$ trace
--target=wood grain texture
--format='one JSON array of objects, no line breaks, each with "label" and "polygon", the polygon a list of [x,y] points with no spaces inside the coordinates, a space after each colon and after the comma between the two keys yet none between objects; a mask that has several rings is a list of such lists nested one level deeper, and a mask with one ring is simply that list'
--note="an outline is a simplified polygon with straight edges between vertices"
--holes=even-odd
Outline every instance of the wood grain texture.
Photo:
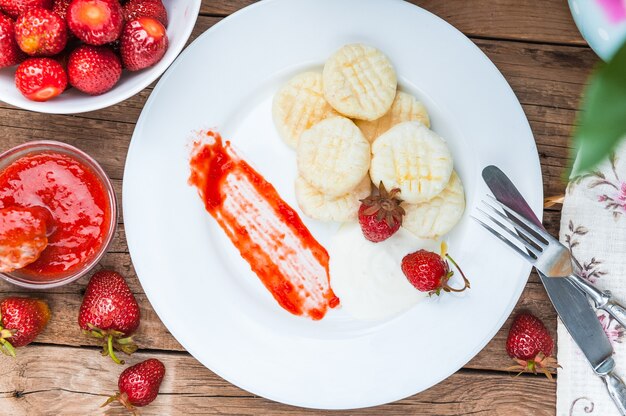
[{"label": "wood grain texture", "polygon": [[[93,357],[97,352],[87,348],[80,349],[51,346],[34,346],[22,351],[16,360],[0,356],[0,409],[11,409],[11,416],[100,414],[99,406],[117,389],[117,377],[123,369],[103,357]],[[340,414],[378,415],[404,415],[409,414],[449,416],[473,415],[494,416],[501,415],[538,416],[554,414],[555,384],[540,376],[504,376],[487,372],[461,371],[435,387],[409,398],[388,405],[351,412],[336,412]],[[151,405],[141,410],[142,416],[196,414],[243,415],[275,414],[322,415],[329,412],[302,409],[280,404],[256,397],[226,382],[201,365],[186,353],[138,353],[127,361],[129,365],[154,356],[163,361],[167,370],[159,395]],[[541,393],[542,400],[519,400],[532,391]],[[104,411],[108,415],[127,415],[125,411],[116,406]]]},{"label": "wood grain texture", "polygon": [[[433,13],[452,24],[468,36],[474,36],[551,43],[558,43],[578,45],[586,45],[576,28],[567,5],[566,1],[522,0],[454,0],[408,0],[411,2]],[[225,16],[256,2],[253,0],[204,0],[201,9],[201,14],[216,16]]]},{"label": "wood grain texture", "polygon": [[[591,69],[599,61],[587,47],[574,26],[565,0],[411,0],[448,21],[468,35],[502,72],[520,101],[536,139],[544,181],[545,196],[564,193],[566,168],[571,162],[570,135],[574,127],[579,99]],[[0,414],[23,415],[42,415],[127,414],[117,407],[102,411],[97,406],[115,389],[120,367],[101,357],[94,341],[85,338],[77,326],[77,311],[88,279],[84,278],[70,285],[36,293],[50,302],[55,317],[34,345],[20,349],[17,361],[0,356]],[[542,377],[527,375],[515,378],[501,370],[511,364],[503,349],[511,319],[519,311],[528,309],[542,318],[552,333],[556,333],[556,315],[537,276],[533,273],[511,317],[485,348],[460,371],[445,381],[413,397],[386,406],[339,414],[380,415],[555,415],[555,385]],[[212,414],[241,415],[274,414],[322,415],[328,413],[295,408],[256,397],[224,381],[189,356],[163,325],[149,303],[136,275],[128,251],[122,215],[111,249],[98,267],[115,269],[125,275],[140,304],[143,318],[136,340],[145,351],[127,360],[131,364],[148,357],[157,357],[165,362],[168,374],[156,402],[142,411],[144,415]],[[95,157],[110,175],[121,207],[122,178],[127,149],[136,121],[155,84],[130,99],[107,109],[71,116],[35,114],[0,103],[0,152],[28,140],[43,139],[59,140],[78,146]],[[190,42],[225,16],[255,1],[251,0],[205,0]],[[560,218],[559,206],[545,211],[544,222],[550,233],[558,233]],[[0,297],[31,292],[17,288],[2,281],[0,285]],[[527,400],[528,392],[536,392],[542,400]],[[489,124],[489,114],[476,114]]]}]

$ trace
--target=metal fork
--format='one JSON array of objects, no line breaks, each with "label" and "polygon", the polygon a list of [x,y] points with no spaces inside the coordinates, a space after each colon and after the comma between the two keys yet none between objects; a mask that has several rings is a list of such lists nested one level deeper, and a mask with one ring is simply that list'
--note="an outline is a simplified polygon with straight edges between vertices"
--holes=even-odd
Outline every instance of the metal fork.
[{"label": "metal fork", "polygon": [[[622,326],[626,327],[626,310],[612,295],[610,291],[602,291],[581,277],[579,272],[572,265],[571,254],[567,248],[543,228],[538,226],[490,195],[488,195],[489,201],[482,201],[486,209],[476,208],[484,215],[497,227],[490,225],[475,216],[471,216],[492,234],[505,243],[547,277],[568,279],[590,299],[596,308],[604,310],[619,322]],[[526,251],[521,249],[519,243]]]}]

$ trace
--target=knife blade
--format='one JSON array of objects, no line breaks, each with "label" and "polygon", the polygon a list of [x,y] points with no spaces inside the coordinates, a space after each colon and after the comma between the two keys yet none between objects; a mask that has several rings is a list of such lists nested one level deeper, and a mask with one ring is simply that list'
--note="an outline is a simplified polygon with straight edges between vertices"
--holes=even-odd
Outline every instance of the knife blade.
[{"label": "knife blade", "polygon": [[[613,349],[595,313],[584,294],[573,285],[569,280],[548,278],[538,271],[541,280],[555,309],[564,325],[587,359],[595,372],[602,378],[606,385],[610,395],[622,415],[626,415],[626,386],[613,372],[615,363],[612,357]],[[482,175],[484,180],[496,199],[537,225],[543,227],[541,222],[512,182],[497,166],[488,166],[483,169]]]}]

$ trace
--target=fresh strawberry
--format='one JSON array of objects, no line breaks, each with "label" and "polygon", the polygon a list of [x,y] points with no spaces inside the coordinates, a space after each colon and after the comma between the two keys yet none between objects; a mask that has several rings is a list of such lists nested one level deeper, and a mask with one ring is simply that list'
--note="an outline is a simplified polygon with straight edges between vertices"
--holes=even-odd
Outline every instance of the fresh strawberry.
[{"label": "fresh strawberry", "polygon": [[60,16],[53,12],[42,8],[32,8],[20,15],[15,24],[16,38],[18,45],[23,51],[29,55],[38,56],[50,56],[58,54],[65,48],[68,38],[68,33],[66,23]]},{"label": "fresh strawberry", "polygon": [[147,17],[140,17],[126,23],[121,36],[121,55],[125,68],[131,71],[137,71],[152,66],[161,60],[168,47],[168,39],[165,27],[158,21],[153,18]]},{"label": "fresh strawberry", "polygon": [[547,329],[541,320],[528,312],[524,312],[517,315],[514,320],[509,331],[506,344],[506,349],[509,356],[518,364],[507,369],[509,370],[530,371],[536,374],[537,370],[543,372],[552,381],[551,370],[555,370],[559,366],[555,358],[551,356],[554,347],[554,343]]},{"label": "fresh strawberry", "polygon": [[8,17],[1,13],[0,14],[0,68],[12,66],[17,64],[23,60],[26,57],[19,47],[15,39],[15,31],[14,22]]},{"label": "fresh strawberry", "polygon": [[122,71],[121,62],[118,56],[109,48],[105,46],[99,46],[83,45],[74,50],[70,56],[68,64],[68,74],[70,84],[81,91],[91,95],[98,95],[109,91],[119,81]]},{"label": "fresh strawberry", "polygon": [[125,21],[130,21],[140,17],[150,17],[158,20],[166,28],[168,24],[168,16],[167,11],[161,0],[131,0],[123,6],[124,16]]},{"label": "fresh strawberry", "polygon": [[38,7],[50,10],[52,7],[52,0],[0,0],[0,9],[13,19],[17,19],[19,15],[32,8]]},{"label": "fresh strawberry", "polygon": [[61,64],[55,60],[50,58],[30,58],[21,63],[16,70],[15,78],[16,86],[25,97],[34,101],[46,101],[59,95],[67,88],[67,75]]},{"label": "fresh strawberry", "polygon": [[80,309],[78,319],[79,326],[89,335],[103,340],[103,355],[109,355],[117,364],[124,364],[116,356],[114,350],[119,350],[129,355],[136,351],[137,347],[132,341],[132,335],[138,328],[140,321],[140,310],[136,300],[123,278],[119,273],[112,271],[99,271],[93,275],[86,288],[85,294]]},{"label": "fresh strawberry", "polygon": [[35,207],[30,208],[14,207],[0,208],[0,272],[7,273],[24,267],[37,260],[48,244],[47,233],[47,226],[51,216],[45,208]]},{"label": "fresh strawberry", "polygon": [[59,15],[62,19],[66,20],[67,10],[71,2],[71,0],[54,0],[52,10]]},{"label": "fresh strawberry", "polygon": [[395,196],[401,191],[395,188],[388,193],[381,181],[378,191],[378,194],[374,194],[362,200],[358,213],[358,218],[364,237],[368,240],[374,242],[380,242],[385,240],[392,236],[400,227],[402,223],[402,218],[405,213],[404,209],[400,205],[402,200]]},{"label": "fresh strawberry", "polygon": [[107,43],[115,41],[120,35],[124,24],[122,7],[117,0],[72,0],[68,8],[66,17],[69,28],[79,39],[88,44],[95,45],[103,45]]},{"label": "fresh strawberry", "polygon": [[47,303],[43,300],[21,297],[10,297],[3,300],[0,304],[0,349],[6,354],[15,356],[14,348],[22,347],[32,342],[43,330],[46,326],[50,318],[51,313]]},{"label": "fresh strawberry", "polygon": [[[427,292],[431,295],[435,294],[440,296],[441,290],[448,292],[461,292],[470,287],[470,283],[456,263],[448,254],[442,255],[422,249],[416,252],[408,254],[402,259],[401,268],[406,277],[413,286],[420,291]],[[453,276],[454,272],[450,270],[449,264],[446,259],[450,260],[460,272],[464,282],[464,287],[459,289],[453,288],[448,285],[449,279]]]},{"label": "fresh strawberry", "polygon": [[147,405],[154,401],[158,394],[159,389],[165,374],[165,366],[159,359],[148,359],[125,369],[119,376],[118,385],[119,391],[108,399],[101,407],[103,407],[115,401],[120,402],[129,410],[135,414],[135,407],[142,407]]}]

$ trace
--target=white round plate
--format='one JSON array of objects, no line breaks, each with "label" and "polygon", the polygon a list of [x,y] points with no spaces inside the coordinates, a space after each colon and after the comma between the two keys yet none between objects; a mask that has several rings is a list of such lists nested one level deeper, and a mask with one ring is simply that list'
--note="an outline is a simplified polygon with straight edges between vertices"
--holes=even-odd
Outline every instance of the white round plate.
[{"label": "white round plate", "polygon": [[[223,20],[195,41],[167,71],[148,100],[135,130],[126,163],[123,196],[127,238],[135,269],[152,305],[168,329],[189,352],[212,371],[245,390],[276,401],[306,407],[332,409],[367,407],[397,400],[429,388],[458,370],[485,346],[504,323],[522,292],[531,268],[471,220],[469,214],[488,191],[481,178],[482,167],[495,163],[508,173],[537,213],[541,214],[542,182],[537,152],[527,120],[509,85],[488,58],[469,40],[443,20],[409,3],[391,0],[271,0],[255,4]],[[344,44],[360,41],[377,47],[390,57],[398,74],[401,88],[415,94],[425,103],[431,115],[433,128],[448,141],[458,170],[466,188],[468,207],[464,218],[448,237],[450,251],[471,281],[472,289],[463,294],[427,299],[394,319],[375,323],[354,321],[343,310],[331,310],[321,322],[293,316],[280,308],[206,211],[194,188],[187,185],[189,144],[195,130],[216,127],[276,188],[291,207],[296,207],[293,185],[296,171],[294,153],[279,139],[271,120],[271,100],[276,90],[294,74],[322,66],[326,58]],[[326,246],[335,227],[301,217],[319,241]]]}]

